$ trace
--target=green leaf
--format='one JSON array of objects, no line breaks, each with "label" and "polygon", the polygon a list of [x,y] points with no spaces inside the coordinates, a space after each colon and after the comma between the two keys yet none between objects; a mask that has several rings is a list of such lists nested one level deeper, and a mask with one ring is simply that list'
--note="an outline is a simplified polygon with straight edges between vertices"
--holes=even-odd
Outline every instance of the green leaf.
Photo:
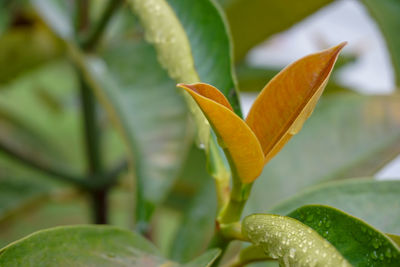
[{"label": "green leaf", "polygon": [[263,212],[280,201],[310,186],[326,181],[341,178],[371,176],[400,152],[399,142],[400,138],[400,118],[398,110],[400,103],[400,97],[396,95],[388,96],[363,96],[355,94],[333,94],[328,97],[322,98],[313,115],[305,125],[303,130],[294,138],[284,148],[265,168],[261,176],[257,180],[249,200],[249,211],[254,212]]},{"label": "green leaf", "polygon": [[5,86],[0,91],[0,123],[1,127],[0,140],[22,151],[26,154],[38,160],[51,163],[60,168],[68,168],[72,172],[83,170],[84,164],[81,134],[81,123],[79,118],[80,112],[79,106],[75,104],[76,90],[76,81],[75,74],[71,66],[64,61],[56,61],[45,65]]},{"label": "green leaf", "polygon": [[228,98],[236,113],[241,114],[237,93],[235,86],[231,63],[231,48],[226,27],[219,11],[211,1],[207,0],[190,1],[180,0],[129,0],[135,12],[140,19],[145,29],[147,40],[155,45],[160,62],[168,71],[172,78],[181,83],[187,83],[204,82],[209,83],[220,89],[223,94]]},{"label": "green leaf", "polygon": [[341,254],[327,241],[316,232],[307,226],[294,219],[283,216],[263,214],[255,214],[246,217],[243,221],[242,226],[243,235],[247,237],[252,243],[263,248],[266,255],[279,261],[282,266],[334,266],[351,266]]},{"label": "green leaf", "polygon": [[155,247],[148,241],[139,235],[133,232],[110,226],[96,226],[83,225],[79,226],[63,226],[37,232],[11,244],[0,250],[0,265],[11,266],[108,266],[167,266],[175,267],[182,266],[186,267],[203,266],[210,266],[215,259],[220,253],[219,249],[211,250],[189,263],[182,265],[172,262],[163,258]]},{"label": "green leaf", "polygon": [[168,262],[158,254],[155,247],[143,238],[132,232],[109,226],[67,226],[54,228],[37,232],[25,238],[11,244],[0,251],[0,265],[11,266],[51,266],[55,265],[60,266],[94,266],[98,265],[105,266],[126,266],[160,265]]},{"label": "green leaf", "polygon": [[327,240],[354,266],[398,266],[400,259],[400,251],[398,246],[382,233],[360,220],[339,210],[327,206],[315,205],[304,206],[290,213],[289,216],[298,220],[312,228]]},{"label": "green leaf", "polygon": [[358,178],[345,181],[332,182],[318,186],[313,187],[307,190],[302,192],[270,209],[271,213],[284,215],[295,209],[308,204],[322,204],[332,206],[342,210],[367,222],[380,230],[391,233],[400,233],[400,214],[393,213],[393,210],[397,210],[400,206],[400,181],[376,181],[368,179],[364,179]]},{"label": "green leaf", "polygon": [[201,266],[204,267],[208,267],[212,265],[212,264],[221,253],[221,250],[219,249],[212,249],[206,252],[202,255],[193,260],[188,263],[184,264],[183,267],[197,267]]},{"label": "green leaf", "polygon": [[396,82],[397,88],[400,88],[400,37],[399,33],[400,23],[400,18],[398,14],[400,13],[400,2],[396,0],[382,0],[378,1],[372,0],[362,0],[361,2],[365,5],[368,11],[375,20],[380,28],[384,37],[386,41],[387,46],[389,50],[396,77]]},{"label": "green leaf", "polygon": [[[0,222],[0,248],[7,245],[12,242],[32,233],[44,229],[61,225],[82,224],[86,224],[90,223],[91,214],[88,208],[87,199],[84,195],[70,188],[57,186],[50,187],[48,181],[43,181],[42,183],[36,182],[38,177],[21,177],[13,176],[12,179],[18,181],[20,184],[25,183],[28,187],[34,182],[29,179],[35,179],[36,187],[40,187],[47,190],[45,197],[34,198],[30,199],[25,198],[26,201],[20,203],[20,206],[16,206],[14,210],[7,212],[6,216]],[[13,201],[24,198],[15,191]],[[117,208],[112,209],[113,213],[120,208],[120,204]],[[22,186],[18,185],[22,193]],[[23,189],[26,193],[29,190]]]},{"label": "green leaf", "polygon": [[[215,194],[215,190],[211,179],[207,179],[198,194],[191,198],[189,206],[183,212],[184,216],[171,249],[171,258],[178,261],[186,261],[196,256],[207,248],[207,244],[211,239],[215,224],[215,218],[217,211]],[[203,180],[208,177],[202,177]]]},{"label": "green leaf", "polygon": [[400,247],[400,237],[399,235],[387,234],[386,234],[393,242],[397,244],[398,247]]},{"label": "green leaf", "polygon": [[5,179],[3,176],[0,180],[0,223],[5,220],[14,215],[21,210],[25,211],[40,204],[48,198],[50,192],[49,190],[49,186],[47,186],[43,183],[39,183],[28,179]]},{"label": "green leaf", "polygon": [[308,0],[304,1],[288,0],[275,0],[271,1],[259,0],[225,0],[225,9],[231,29],[235,51],[235,61],[241,61],[250,49],[274,34],[282,31],[315,12],[322,7],[332,2],[332,0]]},{"label": "green leaf", "polygon": [[[127,42],[116,45],[104,53],[104,61],[84,58],[79,53],[75,53],[75,59],[84,73],[87,80],[91,85],[100,101],[110,114],[111,118],[124,138],[126,142],[130,157],[134,166],[135,175],[139,180],[146,200],[152,204],[159,203],[165,196],[177,176],[191,140],[190,130],[188,126],[187,114],[185,103],[167,74],[158,64],[154,50],[151,46],[143,43]],[[126,55],[136,55],[131,57]]]}]

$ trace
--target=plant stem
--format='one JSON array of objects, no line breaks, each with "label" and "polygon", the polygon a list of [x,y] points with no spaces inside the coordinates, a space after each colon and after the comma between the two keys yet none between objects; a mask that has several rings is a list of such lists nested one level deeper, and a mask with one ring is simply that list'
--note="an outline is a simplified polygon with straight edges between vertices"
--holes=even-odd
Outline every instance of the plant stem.
[{"label": "plant stem", "polygon": [[[80,85],[81,104],[82,108],[84,129],[84,137],[85,141],[88,167],[87,171],[89,179],[97,176],[101,176],[103,172],[100,147],[100,130],[98,126],[98,120],[96,110],[96,102],[90,88],[88,87],[81,74],[79,75]],[[107,196],[108,188],[103,188],[96,190],[90,192],[92,204],[93,218],[94,223],[99,224],[107,224]]]},{"label": "plant stem", "polygon": [[79,187],[87,189],[91,187],[91,183],[79,176],[54,167],[47,163],[36,158],[30,157],[24,153],[14,148],[10,145],[3,141],[0,141],[0,150],[16,160],[17,160],[26,165],[38,170],[51,176],[62,181],[70,183]]},{"label": "plant stem", "polygon": [[[244,239],[238,231],[240,222],[241,215],[250,193],[252,187],[252,183],[248,184],[242,183],[237,173],[235,166],[229,153],[226,149],[225,154],[228,160],[231,169],[232,177],[232,187],[229,198],[228,202],[224,208],[220,210],[216,223],[216,228],[214,236],[211,243],[210,247],[219,247],[221,250],[221,254],[218,259],[214,262],[212,266],[217,266],[222,258],[230,242],[235,239],[244,240]],[[225,227],[230,226],[227,228]]]},{"label": "plant stem", "polygon": [[88,51],[89,50],[93,50],[94,48],[98,43],[101,38],[106,27],[110,19],[121,3],[122,5],[122,0],[109,0],[101,16],[99,21],[89,33],[87,39],[82,42],[81,46],[84,50]]},{"label": "plant stem", "polygon": [[84,32],[88,29],[89,25],[89,0],[80,0],[76,1],[76,3],[77,7],[76,18],[75,28],[77,33],[81,33]]}]

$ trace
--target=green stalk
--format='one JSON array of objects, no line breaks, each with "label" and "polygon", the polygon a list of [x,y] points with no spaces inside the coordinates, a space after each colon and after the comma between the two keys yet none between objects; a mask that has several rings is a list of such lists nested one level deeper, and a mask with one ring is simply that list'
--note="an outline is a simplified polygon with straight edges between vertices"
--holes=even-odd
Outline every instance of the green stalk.
[{"label": "green stalk", "polygon": [[[88,167],[87,170],[89,179],[91,177],[101,176],[103,172],[103,168],[101,159],[100,140],[100,130],[98,126],[98,120],[96,110],[96,102],[90,88],[88,87],[81,74],[80,75],[79,79],[80,81],[80,91],[82,111],[83,115],[84,133],[84,137],[85,141]],[[94,223],[99,224],[107,224],[107,211],[108,213],[107,196],[108,188],[102,188],[91,191],[90,194],[92,203],[93,219]]]},{"label": "green stalk", "polygon": [[238,229],[240,229],[240,221],[243,210],[250,194],[253,183],[247,184],[242,183],[237,173],[236,169],[229,152],[225,149],[224,151],[230,165],[232,176],[232,187],[229,199],[225,207],[221,209],[216,222],[216,228],[214,236],[210,245],[210,247],[219,247],[222,251],[220,257],[216,260],[212,266],[218,266],[229,244],[233,240],[245,240]]},{"label": "green stalk", "polygon": [[120,0],[109,0],[98,22],[94,27],[89,33],[86,39],[81,43],[81,47],[86,51],[93,50],[96,45],[97,45],[103,34],[106,27],[112,16],[117,9],[122,3],[124,1]]},{"label": "green stalk", "polygon": [[22,151],[20,151],[4,141],[0,141],[0,150],[12,158],[30,167],[40,171],[55,178],[55,179],[72,184],[81,188],[90,189],[93,185],[88,181],[86,181],[83,177],[73,174],[51,165],[46,162],[36,158],[31,157]]}]

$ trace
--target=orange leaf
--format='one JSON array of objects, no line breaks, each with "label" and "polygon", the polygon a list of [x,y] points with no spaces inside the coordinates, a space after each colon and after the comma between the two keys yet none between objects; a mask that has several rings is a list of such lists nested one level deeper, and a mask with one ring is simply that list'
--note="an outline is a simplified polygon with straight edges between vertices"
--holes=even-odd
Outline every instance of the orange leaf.
[{"label": "orange leaf", "polygon": [[307,56],[291,64],[274,77],[264,88],[255,101],[246,119],[246,122],[257,137],[262,147],[265,158],[265,163],[269,161],[289,140],[295,134],[301,130],[303,124],[313,111],[317,102],[323,91],[340,51],[344,47],[346,42],[332,48],[313,54]]},{"label": "orange leaf", "polygon": [[220,145],[227,151],[233,166],[237,169],[235,170],[243,183],[249,183],[255,180],[260,174],[264,165],[264,155],[259,142],[253,132],[243,120],[235,114],[225,96],[214,87],[207,84],[199,83],[189,85],[179,84],[177,85],[186,90],[195,100],[207,118],[220,139],[224,143]]}]

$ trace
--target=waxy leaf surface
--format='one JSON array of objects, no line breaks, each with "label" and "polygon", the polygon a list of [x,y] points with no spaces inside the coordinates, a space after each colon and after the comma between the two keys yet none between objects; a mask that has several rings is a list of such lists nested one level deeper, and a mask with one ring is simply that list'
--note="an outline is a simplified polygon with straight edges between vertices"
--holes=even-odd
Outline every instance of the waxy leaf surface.
[{"label": "waxy leaf surface", "polygon": [[381,230],[389,233],[400,234],[400,214],[392,212],[400,209],[400,181],[379,181],[368,179],[357,178],[344,181],[332,182],[310,188],[279,204],[271,209],[271,213],[285,215],[294,210],[302,206],[312,204],[320,204],[332,206],[359,218]]},{"label": "waxy leaf surface", "polygon": [[27,237],[15,242],[0,250],[0,266],[7,266],[98,266],[169,266],[173,267],[184,266],[209,266],[221,252],[217,249],[211,250],[196,259],[192,262],[182,265],[163,258],[156,248],[148,241],[139,235],[130,231],[110,226],[84,226],[74,226],[58,227],[37,232]]},{"label": "waxy leaf surface", "polygon": [[292,136],[300,131],[303,124],[313,111],[318,100],[322,93],[338,56],[345,43],[339,45],[321,52],[309,55],[293,63],[284,69],[269,82],[262,91],[253,104],[247,117],[246,122],[256,135],[261,145],[265,155],[265,162],[268,162],[289,140]]},{"label": "waxy leaf surface", "polygon": [[315,231],[297,220],[283,216],[264,214],[255,214],[246,217],[243,221],[242,226],[242,231],[244,236],[250,239],[252,243],[263,248],[267,256],[278,260],[282,266],[330,266],[334,267],[341,266],[351,266],[335,248]]},{"label": "waxy leaf surface", "polygon": [[[385,235],[362,221],[337,209],[328,206],[316,205],[304,206],[290,213],[289,216],[298,220],[312,228],[327,240],[354,266],[398,266],[400,259],[400,253],[399,249],[395,243]],[[379,216],[379,210],[376,210],[376,216]]]}]

